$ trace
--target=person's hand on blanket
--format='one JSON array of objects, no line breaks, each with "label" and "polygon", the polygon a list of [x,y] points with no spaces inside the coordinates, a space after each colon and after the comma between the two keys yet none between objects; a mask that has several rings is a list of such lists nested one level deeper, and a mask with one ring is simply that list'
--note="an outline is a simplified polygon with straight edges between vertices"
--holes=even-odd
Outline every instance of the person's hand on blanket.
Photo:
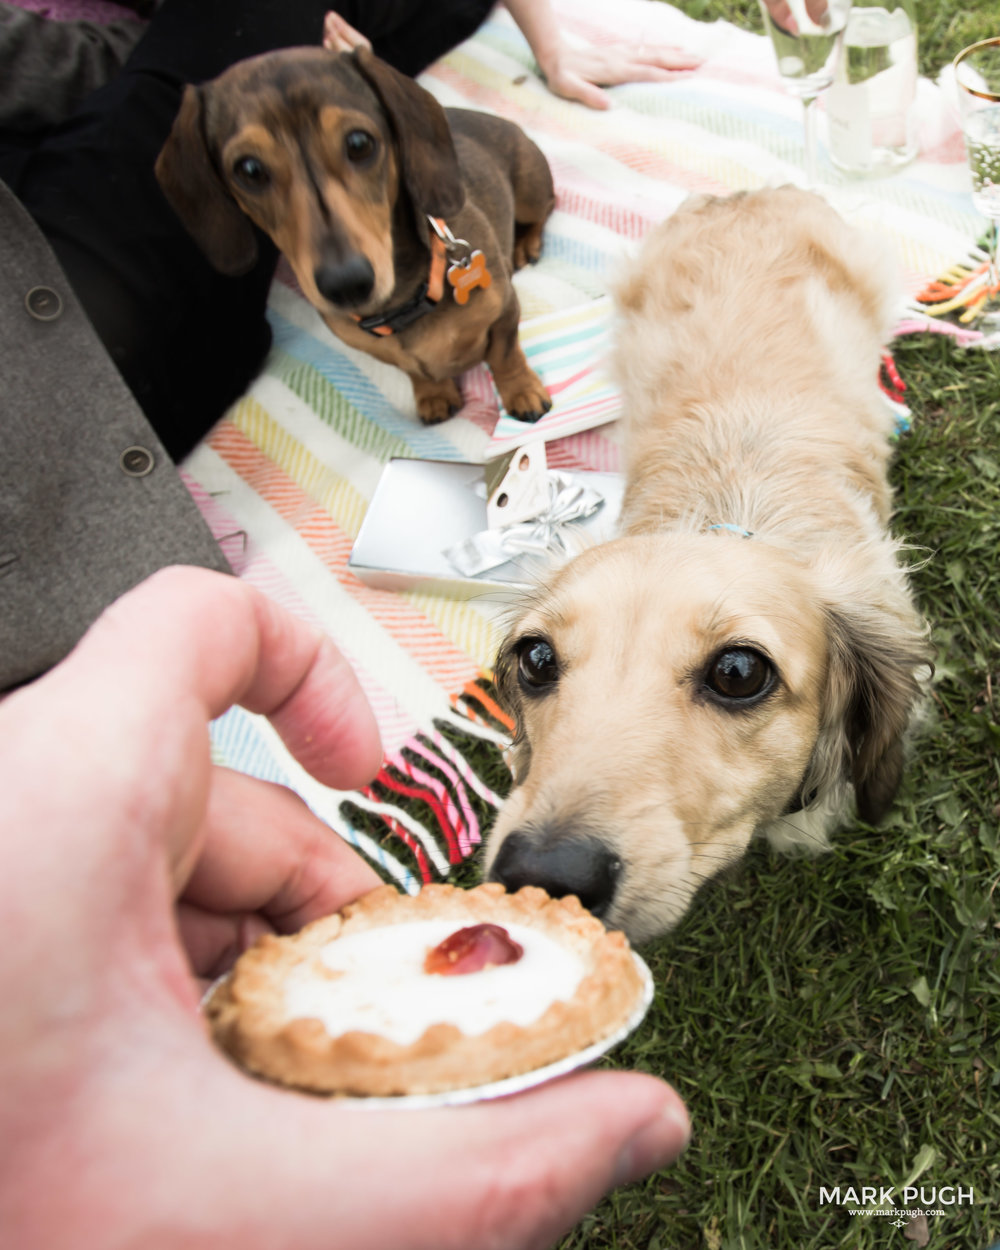
[{"label": "person's hand on blanket", "polygon": [[567,41],[547,0],[505,0],[505,5],[527,40],[548,86],[553,93],[597,109],[607,109],[611,101],[601,87],[636,81],[667,81],[675,72],[696,69],[704,59],[679,48],[641,41],[577,45]]},{"label": "person's hand on blanket", "polygon": [[198,973],[213,973],[259,927],[293,929],[374,886],[375,876],[289,793],[212,767],[207,724],[234,702],[267,715],[294,755],[320,780],[345,789],[364,783],[380,764],[380,744],[373,718],[352,670],[328,640],[236,579],[192,568],[162,571],[109,608],[62,665],[0,703],[0,868],[5,886],[5,932],[0,975],[0,1221],[10,1244],[25,1250],[98,1250],[117,1245],[254,1250],[266,1247],[439,1250],[449,1246],[542,1247],[570,1225],[614,1183],[640,1176],[676,1157],[688,1131],[683,1106],[667,1085],[641,1074],[589,1073],[494,1105],[430,1112],[366,1112],[268,1086],[244,1076],[212,1046],[200,1017]]},{"label": "person's hand on blanket", "polygon": [[[644,43],[609,42],[598,45],[575,45],[566,41],[546,0],[507,0],[506,7],[522,31],[531,48],[548,87],[556,95],[581,102],[595,109],[607,109],[611,101],[601,87],[633,81],[660,81],[669,79],[674,72],[695,69],[702,63],[702,58],[674,47]],[[330,11],[325,20],[322,45],[329,50],[348,52],[359,46],[371,46],[366,37],[349,25],[340,14]],[[809,0],[809,4],[822,3],[826,0]]]}]

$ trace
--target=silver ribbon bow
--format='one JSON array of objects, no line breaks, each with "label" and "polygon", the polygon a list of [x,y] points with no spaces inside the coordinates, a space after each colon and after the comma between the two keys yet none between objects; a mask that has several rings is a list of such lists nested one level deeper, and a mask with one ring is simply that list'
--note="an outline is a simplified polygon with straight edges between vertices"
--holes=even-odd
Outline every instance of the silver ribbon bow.
[{"label": "silver ribbon bow", "polygon": [[592,516],[605,503],[602,495],[593,488],[576,483],[571,475],[558,470],[548,470],[546,475],[549,497],[544,510],[533,519],[498,528],[481,531],[446,550],[444,554],[463,576],[474,577],[522,555],[548,560],[568,552],[566,525]]}]

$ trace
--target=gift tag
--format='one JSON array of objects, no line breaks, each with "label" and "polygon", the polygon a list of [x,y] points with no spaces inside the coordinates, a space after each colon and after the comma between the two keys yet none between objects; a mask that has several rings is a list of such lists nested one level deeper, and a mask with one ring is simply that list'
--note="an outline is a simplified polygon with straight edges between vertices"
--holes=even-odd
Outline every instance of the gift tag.
[{"label": "gift tag", "polygon": [[549,497],[545,448],[544,443],[534,443],[526,447],[518,448],[486,463],[484,468],[487,502],[486,507],[488,528],[496,528],[533,519],[546,509]]},{"label": "gift tag", "polygon": [[464,306],[468,301],[471,291],[477,288],[487,289],[492,284],[492,276],[488,270],[483,252],[477,249],[471,253],[467,261],[452,264],[447,271],[447,280],[454,290],[455,302]]}]

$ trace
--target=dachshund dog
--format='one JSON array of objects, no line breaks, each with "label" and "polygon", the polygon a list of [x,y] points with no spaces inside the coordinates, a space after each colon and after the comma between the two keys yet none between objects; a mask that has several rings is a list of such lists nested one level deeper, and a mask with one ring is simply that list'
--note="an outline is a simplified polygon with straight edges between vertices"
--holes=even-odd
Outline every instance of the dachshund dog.
[{"label": "dachshund dog", "polygon": [[511,761],[515,784],[487,844],[486,871],[510,889],[533,883],[556,895],[573,893],[609,924],[640,943],[676,924],[702,882],[740,857],[757,830],[780,842],[827,846],[826,835],[852,808],[868,823],[884,815],[901,780],[904,735],[929,671],[929,643],[887,526],[892,502],[886,476],[894,418],[878,389],[881,350],[892,323],[893,285],[881,245],[849,227],[818,197],[788,187],[725,198],[694,198],[650,233],[618,291],[617,371],[624,399],[626,490],[618,538],[582,552],[532,593],[500,651],[496,678],[517,723]]},{"label": "dachshund dog", "polygon": [[238,63],[207,84],[186,87],[179,112],[155,169],[166,197],[211,263],[222,273],[239,274],[251,268],[258,256],[253,224],[268,235],[290,263],[302,290],[333,332],[350,345],[400,368],[411,378],[419,417],[428,424],[445,419],[462,404],[455,377],[484,360],[489,365],[506,411],[524,421],[535,421],[551,406],[547,391],[527,363],[518,341],[519,303],[510,279],[512,271],[539,258],[544,224],[554,205],[553,179],[543,154],[515,124],[481,112],[442,109],[432,95],[363,48],[348,54],[303,48],[273,52]]}]

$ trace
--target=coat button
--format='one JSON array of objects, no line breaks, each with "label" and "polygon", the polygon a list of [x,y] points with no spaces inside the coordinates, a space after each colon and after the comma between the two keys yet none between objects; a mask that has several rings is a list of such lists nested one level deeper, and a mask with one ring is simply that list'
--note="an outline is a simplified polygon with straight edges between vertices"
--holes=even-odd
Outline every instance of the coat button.
[{"label": "coat button", "polygon": [[148,475],[153,469],[155,462],[153,454],[145,448],[140,446],[131,446],[123,451],[120,457],[120,467],[125,474],[132,477],[142,477]]},{"label": "coat button", "polygon": [[33,318],[45,322],[56,320],[63,312],[63,301],[56,291],[46,286],[37,286],[30,289],[25,298],[25,304],[28,312]]}]

